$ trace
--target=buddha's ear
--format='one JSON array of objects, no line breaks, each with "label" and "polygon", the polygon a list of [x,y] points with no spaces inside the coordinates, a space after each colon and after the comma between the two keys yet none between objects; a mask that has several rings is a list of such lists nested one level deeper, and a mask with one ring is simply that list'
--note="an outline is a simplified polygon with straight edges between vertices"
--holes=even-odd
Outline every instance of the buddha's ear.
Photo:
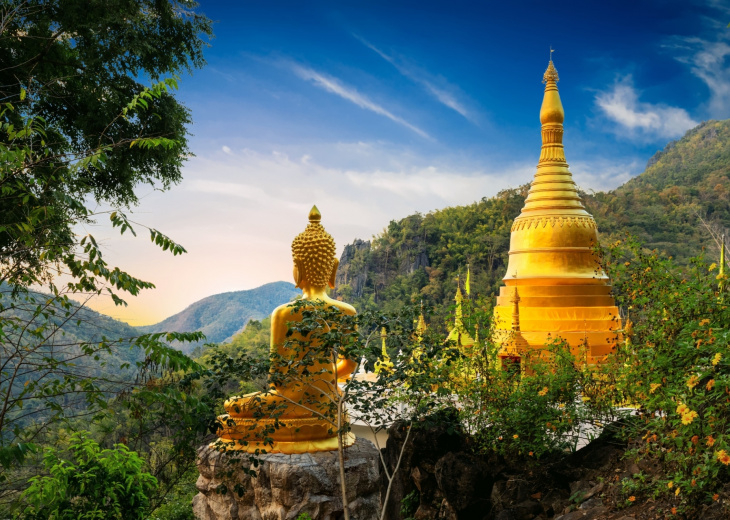
[{"label": "buddha's ear", "polygon": [[333,266],[328,283],[330,288],[334,290],[335,286],[336,276],[339,264],[339,260],[335,258],[334,261]]},{"label": "buddha's ear", "polygon": [[302,270],[301,260],[294,258],[293,276],[296,288],[299,288],[302,281],[303,275],[303,268]]}]

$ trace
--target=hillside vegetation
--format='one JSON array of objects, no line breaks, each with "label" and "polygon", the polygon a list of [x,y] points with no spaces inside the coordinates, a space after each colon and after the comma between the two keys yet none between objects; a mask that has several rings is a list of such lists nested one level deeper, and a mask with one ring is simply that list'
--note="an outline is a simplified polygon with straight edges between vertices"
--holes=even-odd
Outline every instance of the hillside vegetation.
[{"label": "hillside vegetation", "polygon": [[[491,198],[484,198],[470,205],[443,209],[423,215],[415,214],[398,221],[391,221],[387,228],[369,242],[358,240],[345,247],[338,272],[336,295],[362,309],[380,305],[386,310],[396,308],[408,300],[423,301],[425,305],[441,308],[451,303],[459,274],[463,277],[470,264],[472,291],[485,297],[495,293],[506,270],[511,222],[522,209],[529,185],[503,191]],[[730,227],[730,120],[706,122],[691,130],[682,139],[670,143],[649,161],[646,171],[617,189],[606,193],[583,194],[586,207],[597,219],[600,240],[606,244],[630,232],[646,245],[673,256],[681,263],[698,254],[705,246],[713,256],[719,251],[713,237]]]}]

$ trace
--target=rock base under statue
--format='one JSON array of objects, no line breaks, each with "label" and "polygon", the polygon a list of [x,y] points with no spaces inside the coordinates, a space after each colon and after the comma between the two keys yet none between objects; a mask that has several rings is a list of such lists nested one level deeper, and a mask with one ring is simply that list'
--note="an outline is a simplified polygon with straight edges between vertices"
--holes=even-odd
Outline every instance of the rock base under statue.
[{"label": "rock base under statue", "polygon": [[[343,511],[341,496],[338,451],[297,454],[268,454],[260,456],[260,466],[254,467],[248,460],[248,455],[240,452],[222,453],[206,446],[199,450],[197,463],[200,474],[196,485],[200,493],[193,498],[193,510],[198,520],[296,520],[301,513],[308,513],[313,520],[335,520],[342,517]],[[351,520],[372,520],[379,517],[380,503],[379,478],[379,454],[374,445],[365,439],[357,439],[354,444],[345,450],[345,469],[349,512]],[[215,492],[222,483],[228,489],[225,494]],[[254,470],[258,476],[252,477],[244,472],[243,468]],[[240,463],[228,464],[232,458],[238,458]],[[242,496],[234,491],[235,487],[245,492]]]}]

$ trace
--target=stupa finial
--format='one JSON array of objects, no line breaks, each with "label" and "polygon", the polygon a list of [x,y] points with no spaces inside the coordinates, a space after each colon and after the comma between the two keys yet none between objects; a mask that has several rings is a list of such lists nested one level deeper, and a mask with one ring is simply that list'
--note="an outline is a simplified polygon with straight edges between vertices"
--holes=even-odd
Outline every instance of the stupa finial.
[{"label": "stupa finial", "polygon": [[548,66],[543,76],[543,83],[547,84],[551,83],[556,84],[559,80],[558,72],[554,65],[552,58],[552,54],[553,50],[551,48],[551,58],[549,62]]}]

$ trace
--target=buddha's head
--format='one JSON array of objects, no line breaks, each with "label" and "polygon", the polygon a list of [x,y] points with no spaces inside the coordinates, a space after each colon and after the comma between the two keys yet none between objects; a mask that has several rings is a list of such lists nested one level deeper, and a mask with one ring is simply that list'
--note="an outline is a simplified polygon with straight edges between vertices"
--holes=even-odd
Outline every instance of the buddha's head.
[{"label": "buddha's head", "polygon": [[335,277],[339,263],[335,256],[335,243],[333,237],[328,234],[320,223],[321,215],[317,207],[313,206],[309,214],[309,223],[304,231],[295,238],[292,244],[292,249],[294,265],[294,279],[297,287],[302,288],[306,286],[320,288],[327,286],[334,289]]}]

